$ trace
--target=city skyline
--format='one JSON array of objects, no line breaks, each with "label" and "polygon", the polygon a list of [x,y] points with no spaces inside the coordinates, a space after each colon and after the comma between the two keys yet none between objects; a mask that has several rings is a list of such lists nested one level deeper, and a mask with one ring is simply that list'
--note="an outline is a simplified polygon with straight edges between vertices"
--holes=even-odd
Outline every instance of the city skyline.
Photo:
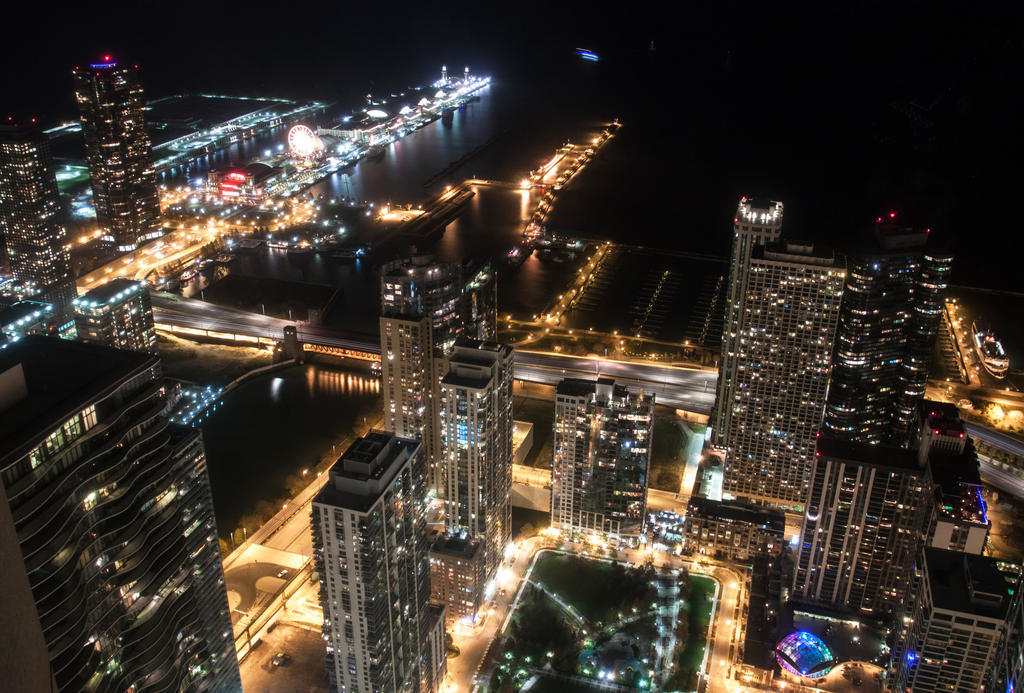
[{"label": "city skyline", "polygon": [[[181,48],[182,28],[150,8],[114,4],[100,13],[74,9],[44,22],[39,7],[12,12],[19,39],[53,48],[3,79],[13,107],[0,129],[0,413],[0,544],[7,630],[0,638],[0,671],[18,690],[307,690],[319,693],[507,693],[569,685],[587,691],[739,693],[746,690],[1002,693],[1024,681],[1024,355],[1017,254],[998,214],[1013,197],[1012,179],[994,172],[1021,141],[1008,116],[1017,97],[998,78],[1020,45],[1008,15],[833,6],[813,14],[740,2],[736,8],[555,7],[542,14],[398,8],[385,27],[377,10],[326,8],[301,31],[293,8],[286,33],[268,15],[208,9],[190,50]],[[226,46],[273,44],[276,60]],[[376,27],[340,41],[337,27]],[[682,93],[695,108],[670,107]]]}]

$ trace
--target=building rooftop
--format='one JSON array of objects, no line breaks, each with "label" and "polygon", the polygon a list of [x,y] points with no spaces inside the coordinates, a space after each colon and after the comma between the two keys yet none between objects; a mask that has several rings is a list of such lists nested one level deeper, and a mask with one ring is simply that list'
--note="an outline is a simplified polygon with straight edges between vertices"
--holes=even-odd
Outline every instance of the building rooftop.
[{"label": "building rooftop", "polygon": [[997,620],[1005,619],[1011,600],[1010,585],[999,571],[997,561],[990,557],[929,547],[925,549],[924,565],[934,607],[942,610],[965,613]]},{"label": "building rooftop", "polygon": [[936,486],[936,510],[942,515],[956,521],[964,521],[984,525],[988,524],[987,507],[983,499],[979,465],[973,446],[969,446],[962,454],[954,454],[932,451],[928,463],[932,479]]},{"label": "building rooftop", "polygon": [[122,278],[115,278],[107,283],[95,288],[73,300],[75,306],[85,306],[96,307],[114,303],[127,298],[135,293],[146,290],[145,282]]},{"label": "building rooftop", "polygon": [[835,254],[832,248],[805,241],[788,240],[755,247],[752,252],[752,258],[802,264],[810,264],[818,266],[833,266],[835,262]]},{"label": "building rooftop", "polygon": [[420,448],[419,442],[411,439],[399,438],[392,433],[381,431],[372,432],[352,443],[329,470],[329,480],[315,498],[313,502],[365,512],[373,506],[403,466]]},{"label": "building rooftop", "polygon": [[597,382],[598,381],[578,378],[565,378],[556,385],[556,395],[560,395],[574,397],[585,397],[595,394]]},{"label": "building rooftop", "polygon": [[924,400],[919,403],[919,415],[923,426],[933,431],[934,435],[943,435],[965,437],[965,430],[956,405],[928,400]]},{"label": "building rooftop", "polygon": [[40,336],[27,336],[0,352],[0,469],[23,455],[43,438],[92,401],[117,387],[124,381],[159,365],[158,358],[148,353],[113,349],[93,344]]},{"label": "building rooftop", "polygon": [[785,515],[781,512],[739,503],[727,503],[696,496],[690,498],[687,510],[687,515],[746,523],[763,527],[784,534],[785,528]]},{"label": "building rooftop", "polygon": [[922,470],[922,465],[918,460],[916,450],[882,444],[880,445],[840,440],[833,437],[826,433],[821,433],[817,439],[816,456],[822,456],[860,464],[868,464],[876,466],[904,470]]},{"label": "building rooftop", "polygon": [[19,324],[26,324],[41,318],[53,315],[53,304],[31,300],[26,300],[13,304],[7,308],[0,310],[0,331],[18,330]]},{"label": "building rooftop", "polygon": [[757,199],[744,196],[737,207],[736,220],[753,224],[769,226],[781,225],[783,214],[783,203],[766,199]]},{"label": "building rooftop", "polygon": [[452,534],[442,533],[431,546],[431,553],[441,554],[471,560],[479,554],[482,544],[479,540],[464,533]]}]

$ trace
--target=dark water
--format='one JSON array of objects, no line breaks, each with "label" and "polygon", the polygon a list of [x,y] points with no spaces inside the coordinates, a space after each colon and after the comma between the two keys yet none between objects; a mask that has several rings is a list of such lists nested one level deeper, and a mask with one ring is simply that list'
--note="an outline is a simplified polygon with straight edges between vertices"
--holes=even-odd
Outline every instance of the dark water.
[{"label": "dark water", "polygon": [[237,526],[242,515],[263,500],[269,504],[288,496],[286,482],[288,475],[300,474],[303,468],[312,468],[330,448],[367,416],[372,423],[380,413],[380,381],[358,367],[346,370],[304,364],[257,377],[228,394],[202,425],[219,528],[224,535]]}]

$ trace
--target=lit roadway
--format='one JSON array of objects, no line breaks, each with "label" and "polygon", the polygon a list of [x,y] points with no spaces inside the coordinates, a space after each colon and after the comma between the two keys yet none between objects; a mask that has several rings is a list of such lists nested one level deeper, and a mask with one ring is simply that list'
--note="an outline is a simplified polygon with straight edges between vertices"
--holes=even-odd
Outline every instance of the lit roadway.
[{"label": "lit roadway", "polygon": [[[556,384],[564,378],[575,375],[606,376],[638,384],[648,393],[655,393],[657,403],[699,413],[710,413],[715,394],[716,373],[653,363],[639,363],[565,355],[547,352],[533,352],[516,350],[515,375],[517,379],[547,384]],[[152,296],[155,323],[223,333],[281,339],[285,325],[296,325],[300,341],[379,354],[379,344],[375,335],[344,335],[332,330],[224,307],[202,301],[154,292]]]}]

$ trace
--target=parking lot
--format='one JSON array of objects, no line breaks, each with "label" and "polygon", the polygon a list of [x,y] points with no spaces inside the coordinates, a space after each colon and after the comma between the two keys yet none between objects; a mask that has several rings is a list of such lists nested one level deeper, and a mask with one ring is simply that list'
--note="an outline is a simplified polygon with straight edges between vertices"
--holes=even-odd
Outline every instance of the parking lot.
[{"label": "parking lot", "polygon": [[[247,693],[275,693],[283,691],[299,693],[327,693],[328,683],[325,665],[325,644],[319,631],[280,622],[263,637],[262,641],[240,665],[243,688]],[[279,666],[274,666],[272,659],[279,653],[286,653],[290,658]]]}]

